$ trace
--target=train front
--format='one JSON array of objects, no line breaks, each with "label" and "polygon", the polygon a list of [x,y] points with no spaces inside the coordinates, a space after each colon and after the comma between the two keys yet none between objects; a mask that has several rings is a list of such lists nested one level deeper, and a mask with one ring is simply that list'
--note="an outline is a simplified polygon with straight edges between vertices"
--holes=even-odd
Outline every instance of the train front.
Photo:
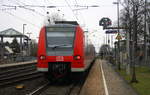
[{"label": "train front", "polygon": [[63,76],[67,74],[71,71],[71,64],[73,61],[74,46],[75,32],[75,25],[66,25],[62,24],[62,25],[57,24],[52,26],[46,27],[45,27],[41,30],[39,39],[38,48],[38,71],[46,72],[53,77],[57,77],[58,78]]}]

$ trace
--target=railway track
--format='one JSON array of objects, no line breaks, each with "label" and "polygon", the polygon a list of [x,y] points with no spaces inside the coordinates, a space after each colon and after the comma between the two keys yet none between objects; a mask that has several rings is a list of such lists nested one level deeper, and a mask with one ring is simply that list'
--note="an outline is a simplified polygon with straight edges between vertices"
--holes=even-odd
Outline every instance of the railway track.
[{"label": "railway track", "polygon": [[[0,88],[5,87],[5,86],[8,87],[15,83],[15,84],[17,83],[24,82],[26,80],[28,81],[33,79],[36,80],[38,78],[42,78],[43,81],[39,81],[43,84],[44,81],[44,83],[47,82],[47,83],[39,87],[38,87],[41,84],[36,84],[35,82],[35,86],[32,85],[33,86],[29,85],[32,84],[33,83],[27,83],[26,87],[28,86],[28,85],[32,87],[28,87],[31,89],[29,92],[28,88],[24,88],[22,91],[23,91],[22,95],[79,95],[82,87],[86,78],[86,76],[85,75],[83,79],[83,77],[77,75],[77,76],[75,75],[73,79],[67,81],[67,82],[69,81],[69,85],[68,83],[58,84],[52,84],[48,82],[44,79],[43,73],[41,73],[37,72],[36,68],[36,64],[34,62],[33,64],[17,65],[5,67],[0,67]],[[19,90],[14,90],[12,89],[12,92],[18,93],[20,93],[17,95],[21,95],[20,92],[17,91]],[[86,74],[87,76],[88,72],[86,72]],[[71,81],[73,82],[70,83],[70,81]],[[36,86],[36,85],[39,85],[37,87]],[[10,95],[13,93],[8,94]],[[11,89],[9,90],[10,92],[11,90]],[[4,91],[0,92],[3,93],[3,92]],[[7,93],[7,92],[8,91],[4,92]],[[64,81],[66,82],[66,80]],[[14,93],[13,95],[15,95]],[[75,78],[77,79],[74,79]]]},{"label": "railway track", "polygon": [[61,81],[62,82],[48,82],[45,84],[39,87],[30,93],[26,94],[27,95],[79,95],[83,85],[86,79],[88,72],[84,75],[82,74],[80,75],[76,74],[78,75],[74,74],[76,75],[70,79],[69,78],[67,82],[65,79],[65,82]]},{"label": "railway track", "polygon": [[63,85],[61,84],[52,84],[49,82],[39,87],[32,92],[25,95],[79,95],[81,90],[82,90],[82,87],[86,79],[90,69],[91,69],[91,68],[93,64],[92,64],[88,70],[86,70],[88,71],[84,73],[82,77],[82,74],[78,76],[78,75],[73,78],[73,80],[69,80],[67,81],[72,81],[69,85],[65,84],[65,86],[63,82]]},{"label": "railway track", "polygon": [[6,67],[0,68],[1,69],[0,76],[0,87],[6,86],[6,85],[14,83],[21,81],[22,81],[38,77],[43,76],[43,74],[36,71],[36,65],[34,62],[33,64],[19,65],[14,66],[10,67]]},{"label": "railway track", "polygon": [[37,89],[30,93],[26,94],[27,95],[79,95],[80,91],[82,87],[83,86],[78,84],[80,83],[74,83],[67,85],[51,85],[48,81],[47,83],[37,88]]}]

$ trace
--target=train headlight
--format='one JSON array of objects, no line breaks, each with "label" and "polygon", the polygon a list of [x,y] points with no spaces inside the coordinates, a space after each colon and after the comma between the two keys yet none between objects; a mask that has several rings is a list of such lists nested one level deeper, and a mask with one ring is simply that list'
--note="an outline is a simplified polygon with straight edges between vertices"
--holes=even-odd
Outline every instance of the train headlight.
[{"label": "train headlight", "polygon": [[42,55],[40,56],[40,60],[45,60],[46,58],[46,56]]},{"label": "train headlight", "polygon": [[81,58],[81,56],[77,55],[75,56],[74,57],[75,60],[80,60]]}]

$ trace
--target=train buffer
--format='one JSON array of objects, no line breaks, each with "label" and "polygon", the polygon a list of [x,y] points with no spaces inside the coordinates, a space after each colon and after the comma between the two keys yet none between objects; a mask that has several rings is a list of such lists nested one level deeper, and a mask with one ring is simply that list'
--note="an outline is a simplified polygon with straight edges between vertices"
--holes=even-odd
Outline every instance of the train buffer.
[{"label": "train buffer", "polygon": [[133,89],[133,88],[129,86],[130,85],[126,83],[114,70],[111,65],[104,60],[97,59],[95,62],[95,63],[92,67],[86,80],[80,93],[80,95],[138,95]]}]

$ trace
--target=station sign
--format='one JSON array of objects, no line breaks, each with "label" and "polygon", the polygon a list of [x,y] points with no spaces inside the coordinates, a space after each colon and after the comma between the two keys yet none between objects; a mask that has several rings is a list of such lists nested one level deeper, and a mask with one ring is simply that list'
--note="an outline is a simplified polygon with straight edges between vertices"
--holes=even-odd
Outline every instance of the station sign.
[{"label": "station sign", "polygon": [[103,27],[109,26],[113,23],[112,22],[108,17],[103,17],[99,22],[99,26],[105,26]]},{"label": "station sign", "polygon": [[104,27],[104,29],[129,29],[126,27]]},{"label": "station sign", "polygon": [[108,30],[104,32],[107,34],[113,34],[118,33],[117,30]]}]

